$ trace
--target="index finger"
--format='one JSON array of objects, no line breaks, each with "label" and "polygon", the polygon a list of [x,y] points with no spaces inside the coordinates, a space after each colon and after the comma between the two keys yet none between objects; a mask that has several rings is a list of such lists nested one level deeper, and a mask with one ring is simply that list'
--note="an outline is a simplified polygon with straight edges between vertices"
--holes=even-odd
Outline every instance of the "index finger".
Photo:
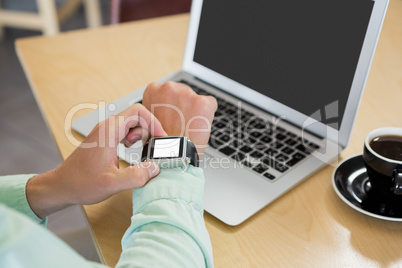
[{"label": "index finger", "polygon": [[118,122],[114,122],[116,130],[114,142],[116,145],[122,141],[127,135],[132,128],[139,127],[146,129],[150,132],[152,136],[166,136],[166,133],[158,119],[148,110],[141,104],[137,103],[115,116],[118,118]]}]

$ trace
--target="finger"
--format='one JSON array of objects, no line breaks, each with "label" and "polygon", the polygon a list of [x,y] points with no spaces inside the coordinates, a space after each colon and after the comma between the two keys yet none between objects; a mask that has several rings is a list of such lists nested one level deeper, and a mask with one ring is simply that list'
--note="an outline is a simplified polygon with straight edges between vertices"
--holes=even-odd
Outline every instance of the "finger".
[{"label": "finger", "polygon": [[215,113],[218,107],[218,104],[216,98],[212,96],[203,96],[208,99],[212,109],[213,109],[213,110]]},{"label": "finger", "polygon": [[115,133],[114,141],[116,145],[125,139],[130,130],[134,128],[139,127],[146,129],[154,136],[162,136],[167,135],[163,128],[161,124],[157,118],[141,104],[136,104],[117,115],[114,119],[110,117],[110,121],[109,128],[115,128]]},{"label": "finger", "polygon": [[177,94],[182,94],[187,98],[191,96],[195,96],[197,95],[193,89],[189,86],[185,84],[172,81],[168,81],[161,86],[161,90],[165,92],[163,93],[170,93],[165,97],[174,97],[176,93]]},{"label": "finger", "polygon": [[129,108],[119,114],[120,115],[127,119],[125,120],[126,124],[123,126],[125,131],[125,135],[127,135],[128,131],[132,128],[139,126],[149,130],[153,136],[159,136],[165,134],[162,126],[158,119],[147,109],[141,104],[135,104]]},{"label": "finger", "polygon": [[143,142],[147,141],[149,138],[150,134],[148,130],[141,127],[136,127],[134,128],[129,130],[124,140],[123,140],[126,147],[130,147],[131,146],[135,143],[140,140]]},{"label": "finger", "polygon": [[155,93],[161,88],[161,84],[157,82],[151,82],[146,88],[143,94],[143,103],[145,107],[149,107],[146,105],[151,101],[153,96],[155,96]]},{"label": "finger", "polygon": [[142,187],[151,179],[158,175],[160,171],[158,164],[154,162],[141,162],[139,164],[122,169],[120,169],[118,174],[118,178],[121,183],[121,190],[131,189],[136,188]]},{"label": "finger", "polygon": [[152,82],[147,86],[146,91],[149,90],[157,89],[160,88],[161,84],[162,83],[156,82]]}]

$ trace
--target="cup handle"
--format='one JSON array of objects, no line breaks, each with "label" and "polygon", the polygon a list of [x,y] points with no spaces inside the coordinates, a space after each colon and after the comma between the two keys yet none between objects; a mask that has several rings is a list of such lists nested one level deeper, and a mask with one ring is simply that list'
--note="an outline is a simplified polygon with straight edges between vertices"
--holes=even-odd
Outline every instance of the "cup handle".
[{"label": "cup handle", "polygon": [[393,175],[394,181],[394,189],[393,187],[394,194],[398,195],[402,195],[402,170],[395,170],[394,173],[394,177]]}]

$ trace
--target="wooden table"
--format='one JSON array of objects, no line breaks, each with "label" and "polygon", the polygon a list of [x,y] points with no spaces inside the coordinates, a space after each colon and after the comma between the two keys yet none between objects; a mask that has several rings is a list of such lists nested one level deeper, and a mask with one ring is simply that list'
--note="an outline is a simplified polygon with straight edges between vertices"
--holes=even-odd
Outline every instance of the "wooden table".
[{"label": "wooden table", "polygon": [[[229,227],[205,212],[205,218],[212,242],[216,267],[346,267],[402,266],[402,223],[384,221],[367,216],[355,211],[340,200],[332,188],[331,180],[334,167],[328,166],[311,177],[299,186],[264,209],[240,226]],[[38,37],[18,40],[16,44],[17,50],[38,103],[64,159],[68,157],[76,147],[68,141],[67,135],[71,130],[65,120],[77,105],[85,103],[97,104],[101,101],[110,102],[151,81],[181,68],[188,21],[188,14],[170,17],[148,20],[97,29],[72,32],[53,37]],[[364,136],[374,128],[386,126],[402,126],[402,0],[391,1],[351,140],[347,149],[342,152],[341,159],[362,152]],[[99,204],[85,207],[91,225],[102,252],[108,265],[115,266],[121,251],[120,240],[130,222],[131,210],[131,191],[126,191]],[[90,111],[82,110],[75,114],[74,119]],[[78,140],[83,138],[75,134]]]}]

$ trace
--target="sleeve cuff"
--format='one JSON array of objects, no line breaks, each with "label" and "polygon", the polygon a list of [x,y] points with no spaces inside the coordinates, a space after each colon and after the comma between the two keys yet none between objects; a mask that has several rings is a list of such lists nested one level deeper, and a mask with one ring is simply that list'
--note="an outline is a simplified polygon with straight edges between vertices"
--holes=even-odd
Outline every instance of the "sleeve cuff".
[{"label": "sleeve cuff", "polygon": [[43,225],[47,225],[47,218],[41,219],[32,211],[28,202],[26,195],[26,185],[30,178],[34,177],[37,174],[28,174],[24,175],[19,175],[5,176],[0,178],[0,201],[9,207],[18,211],[24,214],[36,222]]},{"label": "sleeve cuff", "polygon": [[203,208],[204,180],[203,171],[201,168],[189,166],[185,169],[180,168],[166,169],[162,169],[159,175],[148,182],[144,187],[140,188],[134,189],[133,194],[133,211],[134,215],[141,212],[142,208],[155,200],[166,199],[179,199],[195,205],[201,212]]}]

